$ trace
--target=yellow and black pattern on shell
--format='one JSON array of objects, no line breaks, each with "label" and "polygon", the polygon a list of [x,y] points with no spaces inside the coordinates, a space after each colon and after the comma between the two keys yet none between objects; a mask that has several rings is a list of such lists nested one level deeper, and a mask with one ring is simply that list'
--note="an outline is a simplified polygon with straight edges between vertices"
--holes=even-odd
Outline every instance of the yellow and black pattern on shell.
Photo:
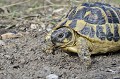
[{"label": "yellow and black pattern on shell", "polygon": [[109,41],[118,42],[120,39],[120,8],[112,7],[111,5],[100,3],[85,3],[81,5],[80,6],[71,8],[71,9],[68,14],[67,14],[65,18],[59,25],[60,26],[64,26],[69,27],[76,31],[79,34],[88,39],[92,41],[104,41],[111,42]]}]

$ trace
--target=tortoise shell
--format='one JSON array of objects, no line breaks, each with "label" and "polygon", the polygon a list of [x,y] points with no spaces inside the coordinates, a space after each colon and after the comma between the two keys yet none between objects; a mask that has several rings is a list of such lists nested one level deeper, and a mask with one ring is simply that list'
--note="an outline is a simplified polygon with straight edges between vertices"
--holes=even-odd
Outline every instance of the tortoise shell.
[{"label": "tortoise shell", "polygon": [[108,4],[106,4],[95,2],[97,3],[84,3],[82,4],[77,7],[73,7],[57,26],[55,29],[65,26],[66,27],[72,28],[74,30],[80,35],[86,38],[91,41],[107,42],[111,42],[111,41],[116,43],[117,42],[119,41],[120,37],[120,8],[117,8],[112,6]]}]

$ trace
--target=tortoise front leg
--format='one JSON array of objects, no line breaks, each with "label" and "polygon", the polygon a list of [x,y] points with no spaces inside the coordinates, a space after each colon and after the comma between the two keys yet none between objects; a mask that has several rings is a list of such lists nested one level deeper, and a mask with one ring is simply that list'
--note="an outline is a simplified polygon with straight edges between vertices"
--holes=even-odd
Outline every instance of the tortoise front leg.
[{"label": "tortoise front leg", "polygon": [[89,50],[87,43],[85,39],[81,37],[80,36],[77,40],[76,38],[76,42],[75,46],[71,47],[65,47],[64,50],[73,52],[78,54],[80,60],[83,64],[84,65],[87,67],[90,67],[91,63],[91,59],[90,55],[91,57],[91,52]]},{"label": "tortoise front leg", "polygon": [[82,63],[86,66],[90,66],[91,64],[91,56],[90,58],[91,54],[90,51],[89,51],[87,43],[85,39],[80,37],[81,38],[78,38],[76,43],[77,49],[77,53]]}]

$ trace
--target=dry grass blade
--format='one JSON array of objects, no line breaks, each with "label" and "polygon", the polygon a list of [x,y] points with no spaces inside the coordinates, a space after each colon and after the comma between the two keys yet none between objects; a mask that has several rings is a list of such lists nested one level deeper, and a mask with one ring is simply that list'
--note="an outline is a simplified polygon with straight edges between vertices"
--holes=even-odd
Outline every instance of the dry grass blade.
[{"label": "dry grass blade", "polygon": [[[7,5],[0,7],[4,12],[4,14],[8,16],[9,15],[7,14],[12,15],[10,14],[9,13],[8,8],[18,5],[20,5],[28,2],[32,0],[27,0],[23,2],[14,3],[9,5]],[[3,14],[2,16],[4,16]],[[1,15],[0,14],[0,16],[1,16]]]},{"label": "dry grass blade", "polygon": [[53,5],[55,4],[53,3],[49,0],[47,0],[45,1]]},{"label": "dry grass blade", "polygon": [[50,7],[54,7],[52,6],[57,7],[66,7],[70,5],[63,5],[55,4],[53,5],[41,6],[33,8],[31,8],[25,11],[29,12],[33,12],[32,11],[40,9]]},{"label": "dry grass blade", "polygon": [[8,5],[0,7],[0,8],[4,8],[11,7],[17,5],[19,5],[30,1],[32,0],[27,0],[23,2],[20,2]]}]

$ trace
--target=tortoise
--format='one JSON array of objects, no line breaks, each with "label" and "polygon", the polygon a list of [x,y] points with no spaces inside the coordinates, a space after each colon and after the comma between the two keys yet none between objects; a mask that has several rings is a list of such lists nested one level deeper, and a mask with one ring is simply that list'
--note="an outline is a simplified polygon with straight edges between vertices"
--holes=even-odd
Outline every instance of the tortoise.
[{"label": "tortoise", "polygon": [[83,3],[76,7],[72,7],[71,9],[65,17],[61,19],[61,20],[53,29],[47,36],[46,38],[47,42],[49,39],[55,47],[59,47],[66,51],[70,52],[77,53],[80,59],[84,64],[89,65],[91,62],[91,55],[94,54],[102,53],[113,52],[120,50],[120,8],[114,7],[108,4],[100,3],[101,2],[97,2],[93,3]]}]

